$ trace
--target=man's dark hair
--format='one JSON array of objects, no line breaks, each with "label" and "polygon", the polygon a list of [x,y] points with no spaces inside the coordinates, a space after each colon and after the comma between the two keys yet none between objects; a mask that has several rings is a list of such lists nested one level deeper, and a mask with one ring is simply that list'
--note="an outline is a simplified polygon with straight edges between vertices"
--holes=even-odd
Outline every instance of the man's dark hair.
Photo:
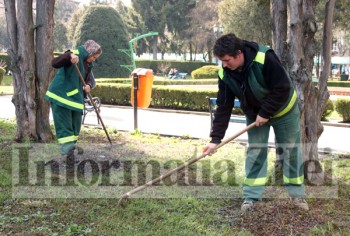
[{"label": "man's dark hair", "polygon": [[238,54],[238,50],[243,51],[244,43],[242,42],[244,41],[239,38],[234,35],[236,34],[231,33],[222,36],[216,40],[213,50],[214,55],[218,57],[222,57],[226,55],[235,56]]}]

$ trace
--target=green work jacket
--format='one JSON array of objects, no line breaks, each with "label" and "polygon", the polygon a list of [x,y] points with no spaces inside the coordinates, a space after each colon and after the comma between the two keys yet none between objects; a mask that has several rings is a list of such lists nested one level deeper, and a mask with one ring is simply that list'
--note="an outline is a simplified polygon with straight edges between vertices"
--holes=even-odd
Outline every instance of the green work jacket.
[{"label": "green work jacket", "polygon": [[[83,99],[84,101],[83,87],[82,83],[80,79],[77,71],[73,64],[67,66],[63,66],[57,70],[56,74],[45,95],[45,99],[49,100],[50,102],[55,103],[60,106],[73,110],[82,112],[84,108]],[[85,73],[84,64],[84,60],[88,57],[88,53],[83,46],[79,46],[75,54],[78,54],[79,60],[77,65],[82,75],[86,74]]]}]

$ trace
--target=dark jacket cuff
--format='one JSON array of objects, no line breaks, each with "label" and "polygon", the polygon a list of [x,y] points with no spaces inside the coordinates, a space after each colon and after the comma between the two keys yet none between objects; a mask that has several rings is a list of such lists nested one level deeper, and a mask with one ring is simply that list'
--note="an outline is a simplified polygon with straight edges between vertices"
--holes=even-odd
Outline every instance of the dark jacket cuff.
[{"label": "dark jacket cuff", "polygon": [[221,143],[221,139],[220,138],[212,137],[211,141],[209,142],[211,143],[220,144]]}]

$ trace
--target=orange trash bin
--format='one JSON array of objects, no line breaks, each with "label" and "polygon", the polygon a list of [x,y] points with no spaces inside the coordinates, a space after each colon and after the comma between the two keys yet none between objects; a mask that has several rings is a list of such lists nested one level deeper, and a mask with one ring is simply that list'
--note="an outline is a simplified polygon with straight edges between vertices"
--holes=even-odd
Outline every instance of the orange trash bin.
[{"label": "orange trash bin", "polygon": [[140,108],[146,108],[150,105],[151,99],[152,87],[154,78],[153,71],[152,69],[136,68],[131,74],[133,78],[132,82],[131,93],[131,103],[133,107],[134,105],[134,75],[137,74],[138,76],[138,81],[137,100],[137,107]]}]

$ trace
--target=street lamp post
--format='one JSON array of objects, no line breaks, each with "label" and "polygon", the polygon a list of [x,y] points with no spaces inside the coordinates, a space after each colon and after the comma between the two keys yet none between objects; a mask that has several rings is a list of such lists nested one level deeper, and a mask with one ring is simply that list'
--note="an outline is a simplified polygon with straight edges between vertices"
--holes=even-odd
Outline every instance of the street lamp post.
[{"label": "street lamp post", "polygon": [[[215,38],[216,39],[224,32],[224,28],[223,24],[220,23],[220,24],[215,23],[213,27],[213,30]],[[216,64],[218,64],[218,58],[216,58]]]}]

